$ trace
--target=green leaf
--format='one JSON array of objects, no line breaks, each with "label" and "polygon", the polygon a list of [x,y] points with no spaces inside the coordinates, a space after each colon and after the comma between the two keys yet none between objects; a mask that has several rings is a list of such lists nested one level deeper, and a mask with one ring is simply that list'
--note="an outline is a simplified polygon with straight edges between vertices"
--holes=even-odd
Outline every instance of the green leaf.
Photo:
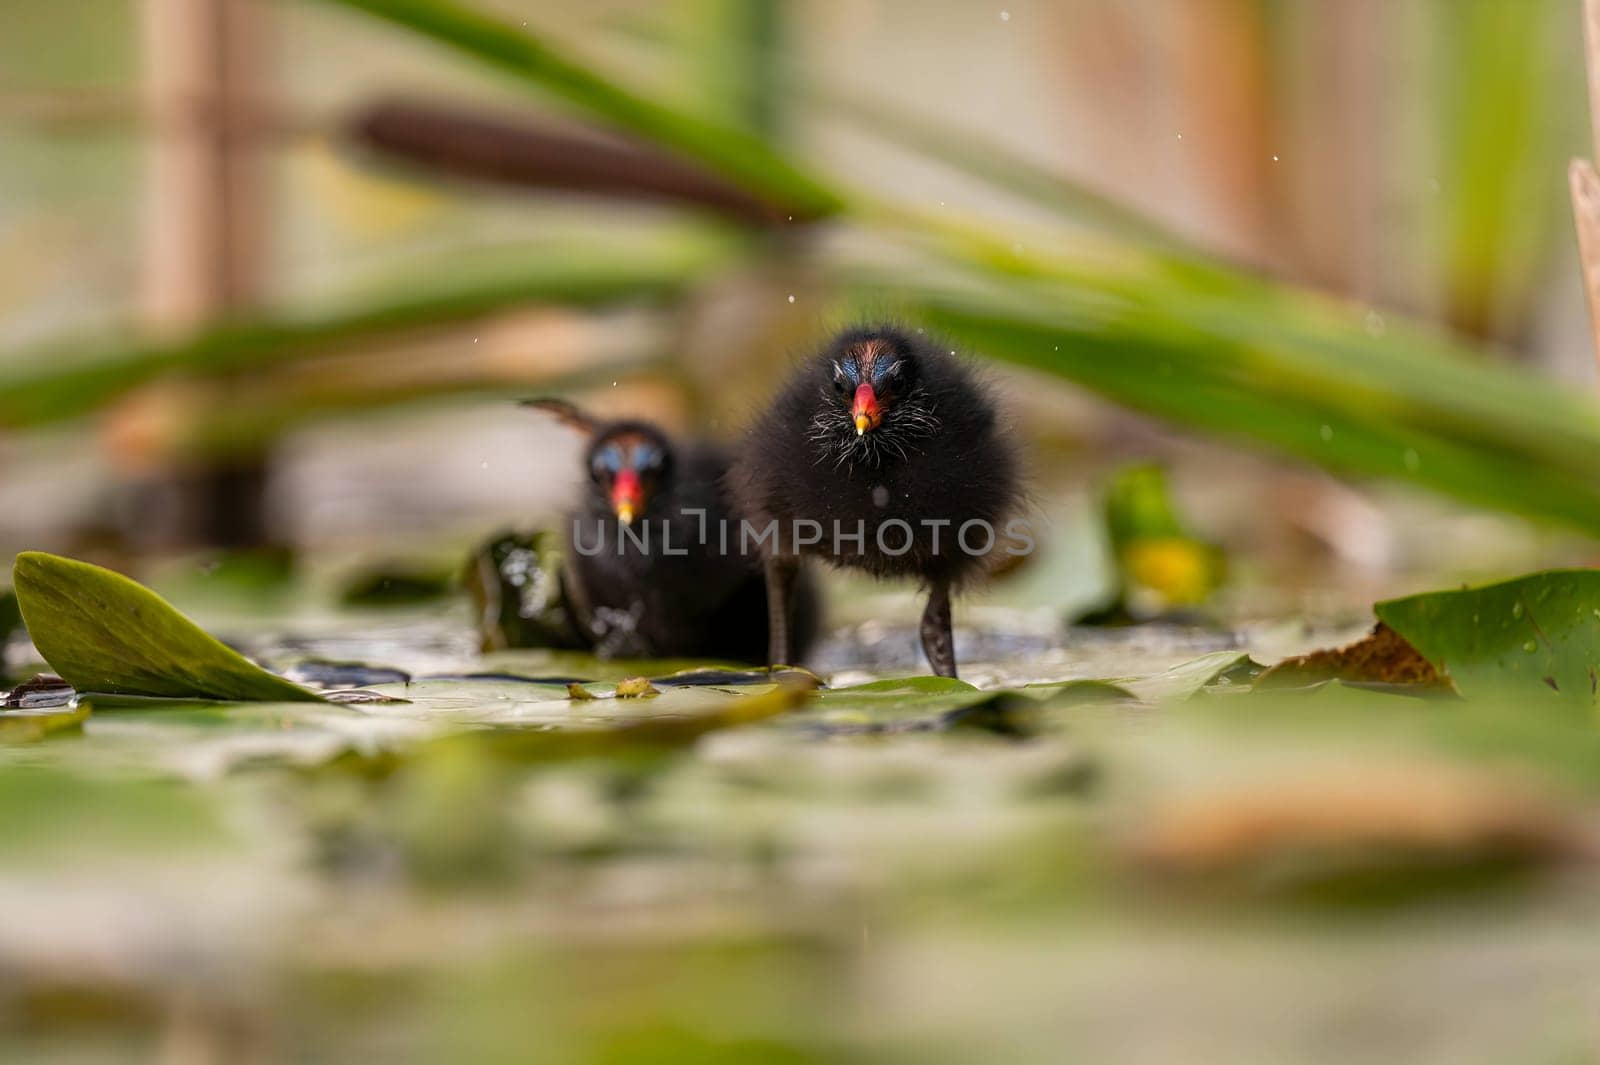
[{"label": "green leaf", "polygon": [[[9,355],[0,366],[0,427],[25,428],[85,415],[137,387],[170,374],[201,376],[251,371],[320,356],[349,345],[439,325],[467,321],[511,307],[545,302],[566,306],[597,306],[624,300],[670,299],[728,258],[723,241],[690,237],[658,246],[635,242],[628,246],[576,248],[549,242],[494,251],[476,250],[472,262],[449,256],[391,279],[375,291],[315,309],[229,320],[183,338],[153,340],[134,335],[93,343],[54,344]],[[264,412],[240,409],[230,421],[263,419]],[[365,406],[360,396],[344,398],[345,408]]]},{"label": "green leaf", "polygon": [[1166,470],[1158,465],[1141,463],[1119,468],[1106,489],[1104,505],[1107,533],[1120,588],[1119,601],[1099,612],[1116,617],[1150,617],[1171,610],[1198,607],[1218,588],[1227,568],[1222,550],[1197,538],[1188,528],[1172,495]]},{"label": "green leaf", "polygon": [[[884,286],[924,323],[983,354],[1066,378],[1127,406],[1222,436],[1250,441],[1341,473],[1374,475],[1403,480],[1475,503],[1600,533],[1600,486],[1582,460],[1600,446],[1600,421],[1583,401],[1523,373],[1479,359],[1452,358],[1438,345],[1416,344],[1394,324],[1384,340],[1357,336],[1335,316],[1306,305],[1291,314],[1265,297],[1253,317],[1253,300],[1237,293],[1205,297],[1157,279],[1104,281],[1084,276],[1069,283],[1023,283],[963,291]],[[1305,297],[1282,289],[1276,298],[1291,305]]]},{"label": "green leaf", "polygon": [[18,554],[12,580],[30,637],[51,668],[79,691],[232,701],[323,702],[319,696],[260,668],[203,631],[159,597],[132,580],[97,566],[40,552]]},{"label": "green leaf", "polygon": [[1222,650],[1209,653],[1151,676],[1118,681],[1141,700],[1152,702],[1188,699],[1213,686],[1237,683],[1253,676],[1261,670],[1244,651]]},{"label": "green leaf", "polygon": [[1448,675],[1462,695],[1467,697],[1502,694],[1561,696],[1593,706],[1600,675],[1600,570],[1547,571],[1479,588],[1429,593],[1378,603],[1374,612],[1437,668]]},{"label": "green leaf", "polygon": [[820,726],[824,730],[873,730],[916,723],[929,723],[941,715],[960,711],[992,699],[994,695],[957,679],[932,676],[917,676],[879,680],[858,685],[822,690],[816,699],[815,713],[802,723],[808,727]]},{"label": "green leaf", "polygon": [[813,723],[826,732],[878,732],[938,730],[975,725],[995,731],[1026,731],[1021,719],[1045,706],[1054,708],[1088,702],[1128,699],[1130,693],[1114,684],[1090,680],[1077,680],[1013,689],[982,690],[957,679],[932,676],[919,676],[883,680],[823,691],[818,697]]},{"label": "green leaf", "polygon": [[871,696],[886,695],[920,696],[977,693],[979,689],[968,683],[955,678],[926,675],[898,678],[891,678],[832,689],[825,695],[837,699],[859,695]]}]

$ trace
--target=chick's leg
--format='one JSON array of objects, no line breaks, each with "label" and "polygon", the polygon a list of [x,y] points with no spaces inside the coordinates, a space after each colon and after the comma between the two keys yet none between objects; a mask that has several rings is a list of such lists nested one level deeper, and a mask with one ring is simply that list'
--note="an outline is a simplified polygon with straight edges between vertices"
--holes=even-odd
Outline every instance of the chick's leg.
[{"label": "chick's leg", "polygon": [[953,642],[949,585],[947,581],[940,580],[931,583],[928,601],[922,616],[920,630],[922,645],[930,666],[936,675],[955,678],[957,673]]},{"label": "chick's leg", "polygon": [[769,666],[791,665],[791,601],[799,566],[798,560],[792,557],[776,556],[767,559],[765,565],[769,634]]}]

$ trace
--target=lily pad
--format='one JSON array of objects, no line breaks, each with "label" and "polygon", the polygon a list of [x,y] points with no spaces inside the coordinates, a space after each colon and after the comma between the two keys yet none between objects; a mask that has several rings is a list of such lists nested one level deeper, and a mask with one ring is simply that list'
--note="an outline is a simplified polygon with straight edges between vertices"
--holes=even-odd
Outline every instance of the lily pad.
[{"label": "lily pad", "polygon": [[[682,688],[647,701],[624,700],[622,706],[651,706],[652,711],[611,712],[618,700],[595,700],[593,704],[609,708],[592,716],[571,713],[571,700],[559,695],[551,704],[564,715],[561,726],[540,728],[535,713],[508,716],[490,724],[448,732],[409,751],[381,750],[350,751],[340,767],[382,774],[451,749],[462,748],[490,762],[504,764],[535,764],[608,756],[627,756],[685,748],[712,732],[757,724],[783,715],[806,704],[813,692],[808,683],[788,681],[778,684],[760,686],[745,693],[701,688]],[[673,704],[670,710],[654,711],[665,704]],[[424,696],[417,703],[426,708],[428,701]]]},{"label": "lily pad", "polygon": [[921,676],[883,680],[823,691],[817,699],[817,713],[804,723],[807,730],[828,735],[937,731],[971,727],[1010,734],[1024,734],[1031,731],[1031,719],[1039,709],[1083,702],[1130,699],[1128,691],[1100,681],[1071,681],[1019,689],[984,690],[957,679],[932,676]]},{"label": "lily pad", "polygon": [[1560,695],[1592,705],[1600,688],[1600,570],[1546,571],[1479,588],[1429,593],[1378,603],[1374,608],[1379,619],[1416,649],[1437,671],[1446,674],[1462,696],[1508,693]]},{"label": "lily pad", "polygon": [[1234,685],[1245,686],[1261,669],[1244,651],[1223,650],[1209,653],[1156,674],[1146,677],[1124,679],[1117,682],[1141,700],[1152,702],[1184,700],[1215,687]]},{"label": "lily pad", "polygon": [[51,735],[80,728],[90,715],[90,708],[86,705],[60,706],[43,709],[29,709],[0,711],[0,744],[16,744],[37,742]]},{"label": "lily pad", "polygon": [[1448,679],[1412,645],[1392,629],[1381,622],[1366,637],[1342,647],[1319,650],[1285,659],[1256,677],[1256,688],[1304,687],[1334,680],[1376,688],[1418,693],[1455,690]]},{"label": "lily pad", "polygon": [[18,554],[12,576],[21,611],[33,642],[53,670],[79,691],[181,698],[208,698],[229,701],[322,701],[319,696],[261,668],[213,638],[148,589],[123,576],[94,565],[39,552]]}]

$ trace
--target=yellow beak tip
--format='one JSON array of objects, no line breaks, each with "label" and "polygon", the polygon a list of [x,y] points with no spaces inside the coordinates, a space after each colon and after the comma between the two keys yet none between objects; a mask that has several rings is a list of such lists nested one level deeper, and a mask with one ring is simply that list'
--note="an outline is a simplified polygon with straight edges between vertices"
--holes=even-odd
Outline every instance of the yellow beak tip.
[{"label": "yellow beak tip", "polygon": [[620,521],[625,524],[631,524],[634,516],[634,512],[632,507],[623,506],[617,509],[617,515]]},{"label": "yellow beak tip", "polygon": [[866,415],[858,415],[855,419],[855,425],[858,436],[862,436],[870,426],[870,418]]}]

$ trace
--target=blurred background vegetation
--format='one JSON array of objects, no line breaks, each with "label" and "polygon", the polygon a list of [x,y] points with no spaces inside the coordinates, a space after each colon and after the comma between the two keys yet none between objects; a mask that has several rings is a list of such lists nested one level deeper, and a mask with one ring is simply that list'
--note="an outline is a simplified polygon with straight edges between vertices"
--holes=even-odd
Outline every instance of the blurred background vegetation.
[{"label": "blurred background vegetation", "polygon": [[[1587,154],[1580,0],[600,0],[5,0],[0,49],[0,551],[51,549],[151,579],[230,641],[300,684],[367,687],[405,702],[52,705],[59,684],[13,689],[0,729],[0,1059],[76,1061],[1046,1061],[1338,1061],[1589,1061],[1594,1051],[1596,816],[1592,570],[1444,600],[1435,637],[1470,697],[1448,703],[1339,683],[1237,695],[1263,663],[1366,631],[1375,600],[1543,566],[1592,564],[1600,520],[1595,362],[1568,208],[1567,159]],[[386,614],[318,609],[434,596],[489,533],[550,521],[575,490],[577,441],[510,402],[537,393],[730,438],[792,360],[834,324],[865,314],[936,331],[985,360],[1027,445],[1040,553],[958,614],[964,668],[985,690],[883,676],[918,670],[910,601],[833,596],[837,620],[815,664],[831,683],[800,712],[722,731],[789,702],[722,685],[617,702],[608,681],[672,668],[500,648],[470,631],[464,599]],[[101,655],[162,626],[124,598],[77,641]],[[0,664],[33,670],[15,600],[0,592]],[[1490,661],[1517,674],[1505,698],[1479,696]],[[530,677],[597,682],[596,700]],[[227,573],[250,594],[204,597]],[[486,743],[430,742],[461,727]]]},{"label": "blurred background vegetation", "polygon": [[[307,553],[433,550],[496,524],[549,513],[569,494],[572,442],[504,402],[533,391],[570,390],[602,412],[644,412],[679,428],[731,435],[791,357],[844,316],[881,313],[934,329],[996,361],[1034,454],[1039,507],[1069,532],[1089,512],[1083,488],[1126,459],[1164,461],[1201,523],[1281,588],[1311,582],[1367,594],[1418,566],[1473,574],[1586,551],[1549,530],[1600,532],[1592,360],[1565,190],[1564,161],[1585,151],[1577,0],[1358,0],[1322,5],[1250,0],[953,4],[709,0],[571,5],[509,0],[466,7],[426,0],[14,0],[0,54],[0,548],[47,547],[121,560],[218,547],[282,546]],[[1475,513],[1381,486],[1392,480],[1467,502]]]}]

